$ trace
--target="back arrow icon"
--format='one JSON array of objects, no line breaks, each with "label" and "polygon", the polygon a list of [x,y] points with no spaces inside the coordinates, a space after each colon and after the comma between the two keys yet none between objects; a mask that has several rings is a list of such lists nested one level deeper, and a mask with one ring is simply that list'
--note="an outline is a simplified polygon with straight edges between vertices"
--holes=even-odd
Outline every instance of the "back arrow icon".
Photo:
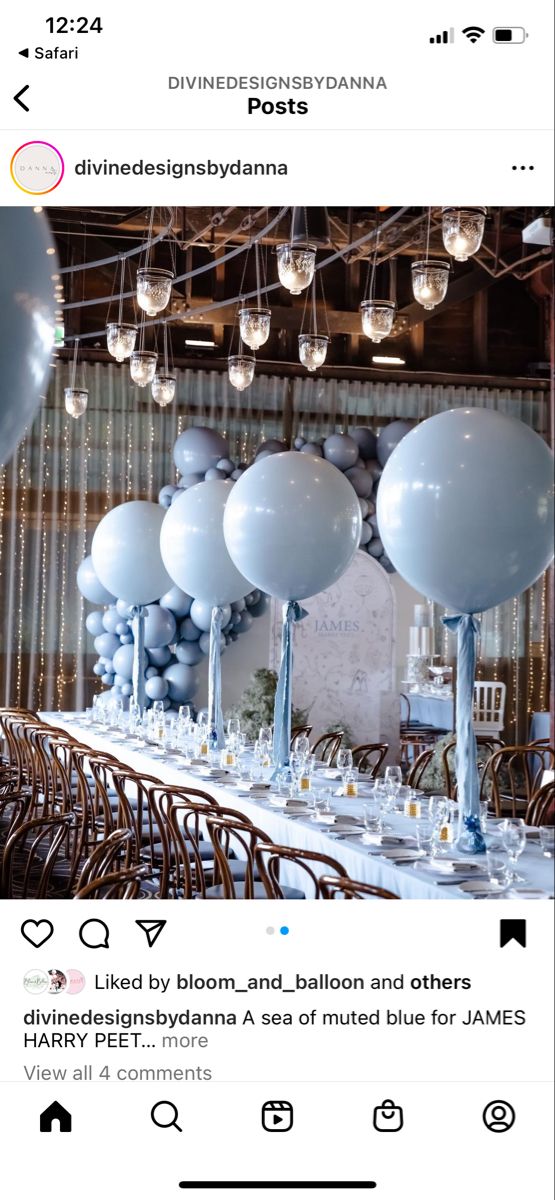
[{"label": "back arrow icon", "polygon": [[15,102],[27,112],[30,111],[27,105],[21,100],[21,96],[29,89],[29,85],[26,85],[20,89],[20,90],[13,98]]}]

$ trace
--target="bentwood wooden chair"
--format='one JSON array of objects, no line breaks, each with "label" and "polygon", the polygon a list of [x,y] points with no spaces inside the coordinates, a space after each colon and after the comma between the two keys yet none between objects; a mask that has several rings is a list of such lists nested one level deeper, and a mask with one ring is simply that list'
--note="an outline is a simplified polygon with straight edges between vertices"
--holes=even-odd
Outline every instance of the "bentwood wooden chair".
[{"label": "bentwood wooden chair", "polygon": [[524,816],[532,800],[540,788],[543,769],[553,769],[555,765],[555,748],[543,744],[539,746],[531,744],[525,745],[506,746],[494,752],[485,764],[481,779],[481,797],[485,799],[491,786],[491,802],[497,817],[512,816]]},{"label": "bentwood wooden chair", "polygon": [[420,787],[426,770],[432,759],[434,754],[434,747],[429,747],[420,753],[410,770],[406,779],[406,782],[409,787],[416,789]]},{"label": "bentwood wooden chair", "polygon": [[338,898],[347,899],[373,899],[396,900],[401,898],[390,891],[368,883],[353,880],[349,877],[323,876],[319,880],[321,898],[325,900],[333,900]]},{"label": "bentwood wooden chair", "polygon": [[78,835],[78,819],[72,812],[44,818],[40,817],[24,822],[12,833],[5,846],[2,858],[1,885],[1,894],[4,899],[57,899],[68,898],[71,894],[71,878],[65,874],[60,882],[55,879],[56,866],[60,858],[65,863],[69,847]]},{"label": "bentwood wooden chair", "polygon": [[383,762],[387,754],[389,747],[388,743],[368,743],[355,746],[352,751],[353,757],[353,763],[360,773],[370,774],[371,778],[377,778]]},{"label": "bentwood wooden chair", "polygon": [[293,751],[295,747],[298,738],[305,735],[308,739],[312,732],[312,725],[299,725],[292,728],[291,733],[290,750]]},{"label": "bentwood wooden chair", "polygon": [[344,734],[344,730],[336,730],[323,735],[315,742],[311,748],[311,752],[318,759],[326,763],[326,765],[331,767],[341,745]]},{"label": "bentwood wooden chair", "polygon": [[550,781],[538,789],[532,798],[526,811],[525,820],[526,824],[532,826],[550,826],[555,824],[555,781]]},{"label": "bentwood wooden chair", "polygon": [[96,882],[113,873],[118,869],[125,869],[130,865],[126,860],[126,848],[133,835],[131,829],[117,829],[108,835],[103,841],[99,842],[83,866],[77,885],[78,892],[92,882]]},{"label": "bentwood wooden chair", "polygon": [[320,883],[322,868],[326,873],[335,872],[338,877],[345,877],[345,869],[338,861],[327,855],[311,851],[267,843],[255,846],[255,861],[268,898],[287,899],[287,890],[280,882],[280,870],[284,863],[294,867],[296,876],[303,890],[300,894],[306,899],[323,899]]},{"label": "bentwood wooden chair", "polygon": [[[275,891],[265,883],[261,882],[256,855],[258,844],[268,844],[268,837],[266,833],[251,823],[241,813],[233,814],[223,812],[207,815],[206,822],[212,842],[219,875],[221,882],[206,889],[204,899],[266,899],[271,898],[304,899],[304,894],[296,888],[282,887]],[[243,868],[242,878],[237,879],[231,864],[230,853],[233,849]]]},{"label": "bentwood wooden chair", "polygon": [[76,893],[73,899],[78,900],[123,900],[150,899],[152,894],[145,890],[145,886],[152,878],[148,865],[136,865],[116,871],[104,877],[91,880]]},{"label": "bentwood wooden chair", "polygon": [[[453,737],[442,750],[441,757],[441,765],[444,776],[444,794],[451,799],[456,799],[457,787],[455,768],[456,737]],[[504,747],[503,741],[494,736],[476,734],[477,745],[487,751],[491,755]],[[485,763],[478,764],[478,771],[484,770]]]}]

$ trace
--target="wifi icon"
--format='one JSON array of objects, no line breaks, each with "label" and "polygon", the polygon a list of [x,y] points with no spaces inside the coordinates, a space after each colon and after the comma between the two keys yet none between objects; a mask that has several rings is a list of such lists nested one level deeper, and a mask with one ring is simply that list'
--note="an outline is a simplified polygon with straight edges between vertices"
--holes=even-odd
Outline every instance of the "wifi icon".
[{"label": "wifi icon", "polygon": [[485,33],[484,29],[478,26],[469,26],[462,30],[463,35],[467,37],[470,42],[474,43],[479,40],[481,36]]}]

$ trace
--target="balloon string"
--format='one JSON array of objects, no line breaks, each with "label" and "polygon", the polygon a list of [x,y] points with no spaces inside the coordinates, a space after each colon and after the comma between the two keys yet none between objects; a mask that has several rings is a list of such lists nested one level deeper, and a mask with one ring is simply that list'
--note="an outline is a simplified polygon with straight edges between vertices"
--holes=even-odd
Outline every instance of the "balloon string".
[{"label": "balloon string", "polygon": [[476,646],[480,625],[475,616],[470,613],[442,618],[444,625],[450,630],[457,633],[457,690],[456,713],[456,768],[459,809],[459,848],[474,853],[484,853],[486,848],[480,825],[480,789],[477,762],[477,745],[473,722],[474,685],[476,668]]},{"label": "balloon string", "polygon": [[309,614],[298,602],[290,601],[283,606],[281,659],[274,708],[274,736],[273,749],[274,769],[273,778],[277,775],[278,771],[289,764],[291,733],[292,685],[293,646],[293,624],[303,619]]}]

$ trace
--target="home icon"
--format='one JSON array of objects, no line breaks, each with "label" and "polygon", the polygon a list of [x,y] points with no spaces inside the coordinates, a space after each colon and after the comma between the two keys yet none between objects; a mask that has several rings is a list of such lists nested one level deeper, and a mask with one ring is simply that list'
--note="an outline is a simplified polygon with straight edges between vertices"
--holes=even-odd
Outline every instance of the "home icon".
[{"label": "home icon", "polygon": [[45,1110],[40,1115],[40,1132],[45,1132],[49,1133],[53,1131],[53,1123],[57,1121],[59,1124],[59,1131],[63,1133],[72,1131],[72,1119],[71,1115],[59,1102],[55,1101]]}]

